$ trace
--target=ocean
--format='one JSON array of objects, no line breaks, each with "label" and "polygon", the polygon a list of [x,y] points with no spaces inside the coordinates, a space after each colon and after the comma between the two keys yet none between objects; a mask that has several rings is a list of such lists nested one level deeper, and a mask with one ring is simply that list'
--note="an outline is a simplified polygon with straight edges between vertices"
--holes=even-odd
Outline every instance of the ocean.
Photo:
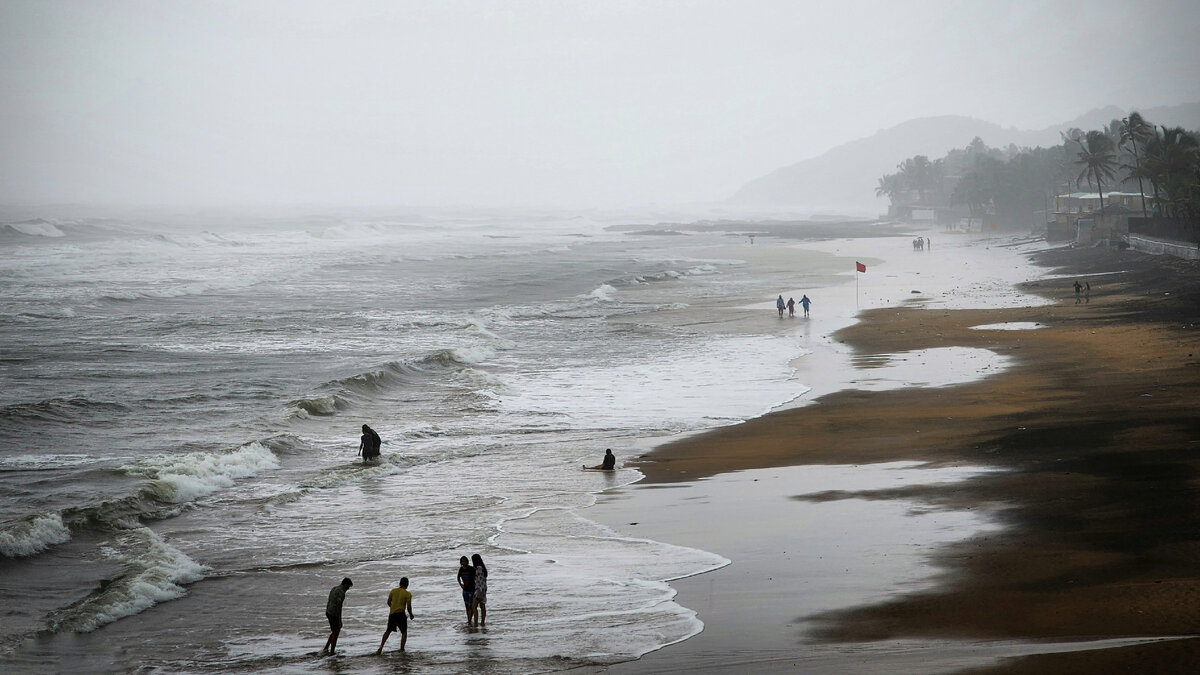
[{"label": "ocean", "polygon": [[[788,239],[747,237],[750,225],[662,226],[629,215],[475,214],[240,216],[206,214],[9,222],[0,233],[0,345],[0,602],[7,610],[0,636],[0,665],[16,671],[260,672],[391,672],[397,665],[371,657],[386,623],[386,592],[407,575],[415,600],[405,667],[425,672],[526,673],[619,663],[695,635],[704,627],[693,609],[676,604],[670,582],[729,564],[722,555],[618,532],[586,517],[598,495],[639,480],[631,460],[665,438],[740,421],[846,386],[943,386],[1005,367],[995,354],[947,354],[934,382],[899,361],[856,372],[850,355],[828,336],[866,306],[914,301],[902,282],[924,272],[929,304],[1007,302],[1029,268],[981,249],[933,269],[910,253],[908,234],[858,240],[805,239],[803,226],[788,229]],[[488,626],[468,628],[455,576],[460,555],[482,554],[490,572]],[[351,576],[336,664],[314,657],[329,633],[323,609],[328,590]],[[381,461],[365,465],[356,455],[362,424],[370,424],[383,438]],[[774,298],[812,296],[813,319],[777,317]],[[618,472],[582,472],[608,447],[618,455]],[[872,266],[860,290],[854,262]],[[890,276],[875,266],[895,250]]]},{"label": "ocean", "polygon": [[[21,671],[302,671],[327,667],[312,656],[327,636],[324,596],[344,575],[352,578],[340,648],[350,656],[374,651],[386,619],[385,595],[401,576],[410,577],[416,615],[409,644],[421,672],[527,672],[623,661],[693,635],[703,627],[691,609],[675,604],[669,581],[725,565],[722,556],[618,533],[585,518],[598,493],[639,479],[632,467],[609,475],[579,470],[612,448],[622,462],[652,439],[740,421],[794,401],[808,390],[789,364],[809,351],[773,310],[774,295],[804,279],[787,264],[750,266],[736,252],[768,249],[735,232],[637,233],[629,219],[550,215],[246,216],[178,215],[9,222],[0,233],[0,281],[3,307],[0,409],[0,602],[6,608],[0,662]],[[458,556],[480,553],[490,569],[488,627],[468,630],[455,578]],[[356,456],[361,424],[370,424],[383,438],[381,462],[365,466]],[[805,258],[815,279],[845,264],[824,253]]]}]

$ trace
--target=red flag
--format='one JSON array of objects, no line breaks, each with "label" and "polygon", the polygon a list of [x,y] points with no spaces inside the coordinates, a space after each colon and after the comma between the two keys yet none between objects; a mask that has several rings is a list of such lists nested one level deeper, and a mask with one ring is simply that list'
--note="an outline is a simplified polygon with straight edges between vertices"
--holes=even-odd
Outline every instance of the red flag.
[{"label": "red flag", "polygon": [[856,271],[859,272],[866,272],[866,266],[860,262],[856,262]]}]

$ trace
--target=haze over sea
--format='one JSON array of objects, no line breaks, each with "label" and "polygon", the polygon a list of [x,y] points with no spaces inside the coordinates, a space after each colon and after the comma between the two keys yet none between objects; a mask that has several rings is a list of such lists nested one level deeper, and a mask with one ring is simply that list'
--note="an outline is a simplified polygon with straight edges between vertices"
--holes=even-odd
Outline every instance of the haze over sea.
[{"label": "haze over sea", "polygon": [[[607,475],[579,470],[611,447],[625,461],[652,439],[737,422],[798,401],[811,387],[836,390],[859,375],[824,371],[822,383],[804,382],[794,367],[816,350],[827,366],[837,349],[827,334],[854,317],[854,247],[842,242],[752,245],[741,232],[634,233],[627,218],[474,214],[467,216],[81,219],[11,223],[0,232],[1,373],[0,410],[0,601],[8,610],[0,638],[0,661],[19,670],[297,671],[324,667],[310,656],[325,641],[325,593],[345,575],[353,578],[340,647],[353,656],[374,650],[387,614],[382,600],[401,575],[411,578],[415,613],[408,658],[424,672],[528,672],[626,660],[695,634],[703,626],[691,609],[675,604],[669,581],[725,565],[721,555],[628,536],[586,519],[598,492],[638,480],[632,467]],[[488,629],[467,630],[454,576],[458,557],[480,552],[490,568]],[[1003,293],[1027,268],[980,254],[967,296],[987,302],[981,278]],[[807,292],[814,300],[814,321],[776,319],[772,299]],[[384,438],[382,462],[365,466],[354,456],[364,422]],[[961,373],[939,369],[934,387],[1004,365],[973,354]],[[910,291],[879,278],[868,302],[899,302]],[[868,246],[907,255],[907,238],[883,238]],[[967,275],[955,267],[938,281],[945,290]]]}]

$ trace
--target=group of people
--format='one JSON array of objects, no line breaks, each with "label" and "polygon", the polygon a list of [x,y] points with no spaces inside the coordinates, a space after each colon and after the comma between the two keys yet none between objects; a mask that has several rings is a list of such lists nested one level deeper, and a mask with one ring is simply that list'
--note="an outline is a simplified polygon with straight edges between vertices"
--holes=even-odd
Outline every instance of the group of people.
[{"label": "group of people", "polygon": [[[786,308],[790,317],[794,317],[796,301],[791,297],[785,302],[781,295],[779,295],[776,302],[779,317],[782,318],[785,308]],[[811,301],[805,293],[798,303],[802,306],[804,317],[809,317],[809,309]]]},{"label": "group of people", "polygon": [[926,237],[918,237],[912,241],[913,251],[922,251],[927,248],[931,249],[931,239]]},{"label": "group of people", "polygon": [[1083,298],[1085,302],[1090,302],[1090,282],[1085,282],[1082,286],[1077,280],[1074,282],[1075,304],[1080,304],[1081,300],[1081,290],[1083,294]]},{"label": "group of people", "polygon": [[[461,588],[466,610],[468,626],[484,626],[486,621],[487,569],[480,554],[473,554],[470,560],[465,556],[461,557],[457,580]],[[392,633],[397,632],[401,634],[400,651],[405,651],[408,619],[415,619],[412,608],[412,593],[408,590],[409,579],[402,576],[397,587],[392,589],[386,598],[389,611],[387,625],[375,655],[381,655],[385,644]],[[330,591],[327,599],[326,614],[331,632],[319,656],[334,655],[342,626],[342,610],[347,592],[353,585],[352,579],[346,577]]]}]

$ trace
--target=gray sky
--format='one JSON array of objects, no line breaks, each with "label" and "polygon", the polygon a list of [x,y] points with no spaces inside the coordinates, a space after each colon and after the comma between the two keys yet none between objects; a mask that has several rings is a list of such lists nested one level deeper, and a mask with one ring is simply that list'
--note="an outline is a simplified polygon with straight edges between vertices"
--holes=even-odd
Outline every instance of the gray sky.
[{"label": "gray sky", "polygon": [[749,179],[914,117],[963,113],[1007,126],[1042,128],[1104,105],[1148,107],[1200,100],[1200,2],[853,1],[792,2],[461,2],[5,1],[0,8],[0,203],[61,202],[217,204],[518,205],[621,205],[721,200]]}]

